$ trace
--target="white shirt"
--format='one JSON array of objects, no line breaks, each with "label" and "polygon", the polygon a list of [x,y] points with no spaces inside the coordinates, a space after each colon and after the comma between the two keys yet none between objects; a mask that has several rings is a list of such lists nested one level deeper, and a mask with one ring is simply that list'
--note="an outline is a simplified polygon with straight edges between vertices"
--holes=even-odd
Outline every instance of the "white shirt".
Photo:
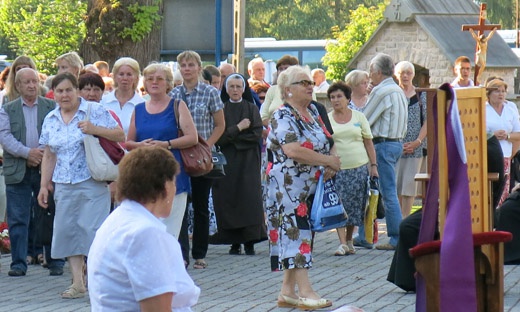
[{"label": "white shirt", "polygon": [[467,86],[460,86],[458,82],[458,78],[456,78],[451,84],[452,88],[462,88],[473,87],[474,85],[474,81],[471,79],[469,79],[469,85]]},{"label": "white shirt", "polygon": [[106,108],[115,112],[115,113],[119,118],[123,127],[126,136],[128,133],[128,131],[132,114],[136,105],[146,101],[136,92],[132,98],[126,103],[121,107],[119,101],[115,95],[115,90],[105,95],[102,97],[101,104]]},{"label": "white shirt", "polygon": [[[491,105],[486,101],[486,132],[494,132],[498,130],[505,130],[509,134],[513,132],[520,132],[520,119],[518,109],[514,103],[507,101],[505,101],[501,116],[499,115]],[[512,157],[512,143],[507,140],[499,140],[502,150],[504,157]]]},{"label": "white shirt", "polygon": [[185,269],[179,243],[174,237],[166,232],[166,226],[143,206],[136,202],[125,199],[121,204],[104,222],[97,232],[88,254],[88,276],[89,294],[92,311],[139,311],[139,301],[173,291],[172,311],[191,311],[190,307],[196,304],[201,291],[195,284]]},{"label": "white shirt", "polygon": [[314,92],[320,93],[324,92],[326,93],[329,87],[329,83],[325,80],[319,85],[314,87]]}]

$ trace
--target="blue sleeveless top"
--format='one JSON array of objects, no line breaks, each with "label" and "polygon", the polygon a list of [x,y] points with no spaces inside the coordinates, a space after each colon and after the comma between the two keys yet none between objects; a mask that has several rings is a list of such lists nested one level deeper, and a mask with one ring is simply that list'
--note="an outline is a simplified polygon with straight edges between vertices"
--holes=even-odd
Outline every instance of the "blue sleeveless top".
[{"label": "blue sleeveless top", "polygon": [[[137,143],[150,138],[157,140],[165,141],[175,139],[178,137],[178,130],[173,107],[174,100],[172,99],[165,110],[156,114],[151,114],[147,112],[144,102],[135,106],[135,116],[136,138]],[[189,178],[184,169],[179,149],[171,149],[172,152],[175,158],[180,165],[180,172],[176,177],[177,194],[185,192],[190,192],[190,185]]]}]

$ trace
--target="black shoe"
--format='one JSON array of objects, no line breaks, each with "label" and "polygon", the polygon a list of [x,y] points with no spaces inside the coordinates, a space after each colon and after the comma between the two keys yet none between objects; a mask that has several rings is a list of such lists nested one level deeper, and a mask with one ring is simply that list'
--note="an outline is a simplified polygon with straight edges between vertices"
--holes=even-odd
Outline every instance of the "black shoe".
[{"label": "black shoe", "polygon": [[63,275],[63,271],[64,272],[62,267],[53,267],[49,269],[49,275],[52,276],[58,276]]},{"label": "black shoe", "polygon": [[255,255],[255,253],[254,244],[250,243],[246,243],[244,244],[245,254],[248,255]]},{"label": "black shoe", "polygon": [[17,277],[21,276],[25,276],[26,274],[26,272],[20,269],[11,269],[8,273],[9,276]]},{"label": "black shoe", "polygon": [[230,255],[240,255],[241,253],[241,245],[239,244],[232,244],[230,249],[229,252]]}]

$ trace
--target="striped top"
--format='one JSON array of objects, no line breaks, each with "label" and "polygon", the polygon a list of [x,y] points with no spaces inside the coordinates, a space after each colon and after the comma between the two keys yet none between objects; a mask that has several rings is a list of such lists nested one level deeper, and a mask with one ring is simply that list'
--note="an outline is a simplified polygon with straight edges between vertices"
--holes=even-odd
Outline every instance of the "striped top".
[{"label": "striped top", "polygon": [[379,137],[397,139],[403,139],[406,135],[408,115],[408,101],[402,89],[389,77],[383,81],[373,89],[368,98],[367,103],[363,111],[369,122],[372,132],[374,138]]}]

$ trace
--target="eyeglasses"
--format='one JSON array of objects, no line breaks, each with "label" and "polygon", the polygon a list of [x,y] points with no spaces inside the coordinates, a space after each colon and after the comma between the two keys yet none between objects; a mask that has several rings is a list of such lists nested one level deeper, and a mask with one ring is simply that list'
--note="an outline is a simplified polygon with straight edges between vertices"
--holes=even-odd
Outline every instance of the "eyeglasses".
[{"label": "eyeglasses", "polygon": [[291,85],[298,85],[296,84],[303,86],[303,87],[314,86],[315,84],[315,82],[314,81],[306,80],[302,80],[300,81],[291,83]]}]

